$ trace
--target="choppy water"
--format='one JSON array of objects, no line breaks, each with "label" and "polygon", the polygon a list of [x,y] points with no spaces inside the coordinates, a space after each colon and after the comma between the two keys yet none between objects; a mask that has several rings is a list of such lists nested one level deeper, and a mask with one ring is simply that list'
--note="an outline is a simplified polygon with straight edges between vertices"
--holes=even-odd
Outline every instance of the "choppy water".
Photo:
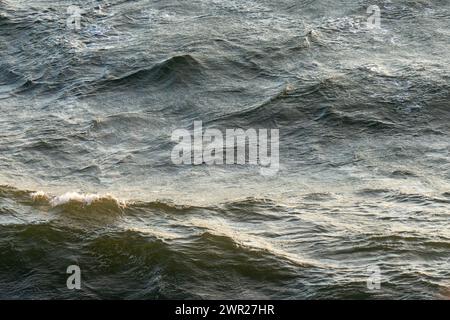
[{"label": "choppy water", "polygon": [[[449,160],[450,78],[450,4],[447,0],[385,1],[267,0],[123,1],[50,1],[0,0],[0,283],[0,298],[227,298],[309,299],[314,298],[445,298],[450,296],[450,164]],[[192,127],[193,120],[201,120],[207,128],[278,128],[280,132],[280,171],[273,177],[260,176],[258,167],[243,165],[211,166],[175,166],[170,160],[172,130]],[[75,263],[82,269],[82,290],[73,292],[66,288],[66,267]],[[68,5],[77,5],[84,10],[81,31],[70,30],[66,25]],[[381,8],[381,29],[366,29],[367,7],[374,4]],[[381,269],[381,290],[368,290],[366,281],[374,265]]]}]

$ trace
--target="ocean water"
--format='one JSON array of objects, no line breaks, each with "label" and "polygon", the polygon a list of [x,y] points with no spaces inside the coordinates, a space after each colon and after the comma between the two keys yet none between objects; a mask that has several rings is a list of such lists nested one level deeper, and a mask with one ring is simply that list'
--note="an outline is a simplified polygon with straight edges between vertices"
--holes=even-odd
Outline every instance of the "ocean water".
[{"label": "ocean water", "polygon": [[[446,0],[296,0],[90,1],[0,0],[0,298],[7,299],[400,299],[444,299],[450,297],[450,3]],[[181,128],[191,129],[194,121],[203,121],[203,128],[255,128],[280,129],[280,168],[274,176],[262,176],[257,165],[176,165],[171,161],[172,131]],[[77,264],[81,270],[81,290],[68,290],[66,268]],[[79,30],[68,27],[68,6],[78,6],[82,11]],[[380,28],[369,29],[366,25],[370,5],[380,6]],[[370,288],[374,270],[378,270],[379,287]]]}]

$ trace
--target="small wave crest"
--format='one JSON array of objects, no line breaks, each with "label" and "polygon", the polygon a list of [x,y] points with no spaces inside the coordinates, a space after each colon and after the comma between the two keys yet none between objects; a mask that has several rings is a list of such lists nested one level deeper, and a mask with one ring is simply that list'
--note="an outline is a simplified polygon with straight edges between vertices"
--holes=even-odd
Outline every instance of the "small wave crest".
[{"label": "small wave crest", "polygon": [[126,207],[126,202],[118,199],[108,194],[104,195],[94,194],[86,194],[75,192],[67,192],[61,195],[57,196],[53,196],[46,193],[42,191],[32,192],[31,195],[32,199],[39,202],[44,201],[48,202],[52,207],[56,207],[61,206],[72,203],[80,204],[86,206],[90,206],[94,204],[103,203],[108,203],[113,204],[119,207]]},{"label": "small wave crest", "polygon": [[188,54],[182,55],[173,56],[150,67],[140,68],[141,69],[131,71],[121,75],[111,76],[107,79],[104,79],[100,86],[102,88],[114,87],[119,86],[136,87],[150,83],[171,86],[177,83],[182,84],[187,84],[194,83],[201,75],[203,68],[200,62],[192,56]]}]

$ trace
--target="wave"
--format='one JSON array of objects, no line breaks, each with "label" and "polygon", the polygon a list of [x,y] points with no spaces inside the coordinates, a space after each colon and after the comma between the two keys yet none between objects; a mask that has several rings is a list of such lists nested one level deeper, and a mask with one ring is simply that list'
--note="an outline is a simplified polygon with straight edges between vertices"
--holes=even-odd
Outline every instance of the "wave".
[{"label": "wave", "polygon": [[195,83],[197,78],[201,76],[203,68],[201,63],[191,55],[187,54],[188,55],[179,55],[171,57],[149,68],[142,68],[119,75],[115,76],[111,76],[107,79],[99,83],[99,87],[103,89],[119,86],[127,86],[138,87],[141,85],[151,85],[172,86],[178,84],[190,84]]},{"label": "wave", "polygon": [[45,207],[54,208],[68,208],[74,206],[81,209],[106,209],[116,211],[122,211],[127,206],[127,202],[117,198],[112,195],[108,194],[103,195],[91,193],[69,192],[63,193],[59,195],[55,195],[42,191],[20,190],[10,186],[4,185],[0,187],[0,199],[5,199],[14,201],[19,204],[39,208]]},{"label": "wave", "polygon": [[346,112],[338,110],[332,106],[330,107],[326,107],[322,112],[315,120],[318,121],[324,121],[331,125],[338,126],[355,126],[361,128],[376,128],[377,130],[394,128],[395,124],[386,120],[378,119],[373,116],[372,117],[365,112]]},{"label": "wave", "polygon": [[101,212],[116,214],[130,213],[134,211],[150,211],[167,212],[175,214],[183,214],[195,209],[204,209],[197,206],[185,204],[177,204],[169,200],[160,200],[148,201],[124,199],[119,198],[111,194],[91,193],[85,193],[74,191],[65,192],[58,195],[52,193],[41,191],[21,190],[8,185],[0,185],[0,199],[5,199],[9,201],[13,201],[19,204],[45,210],[52,209],[67,211],[73,211],[90,212],[94,213]]},{"label": "wave", "polygon": [[34,201],[48,201],[51,206],[55,207],[63,205],[70,203],[78,203],[89,206],[95,203],[105,202],[106,203],[113,203],[119,206],[125,206],[125,203],[117,199],[110,195],[103,195],[103,196],[96,194],[84,194],[76,192],[68,192],[63,194],[59,196],[49,196],[45,192],[39,191],[30,194]]},{"label": "wave", "polygon": [[297,254],[294,254],[274,244],[260,236],[256,236],[230,228],[226,224],[213,222],[203,219],[195,219],[195,218],[190,221],[195,227],[207,230],[202,235],[202,237],[216,237],[222,239],[222,241],[230,242],[234,247],[256,252],[266,252],[273,256],[286,260],[299,267],[325,267],[325,265],[316,260],[305,257],[301,257]]},{"label": "wave", "polygon": [[445,192],[441,195],[445,198],[434,196],[430,196],[425,194],[409,193],[401,192],[397,190],[387,189],[382,188],[380,189],[375,189],[367,188],[358,192],[357,194],[365,196],[377,197],[381,197],[388,201],[402,202],[406,202],[420,204],[425,205],[430,203],[443,204],[450,204],[450,199],[447,199],[444,197],[448,197],[449,193]]}]

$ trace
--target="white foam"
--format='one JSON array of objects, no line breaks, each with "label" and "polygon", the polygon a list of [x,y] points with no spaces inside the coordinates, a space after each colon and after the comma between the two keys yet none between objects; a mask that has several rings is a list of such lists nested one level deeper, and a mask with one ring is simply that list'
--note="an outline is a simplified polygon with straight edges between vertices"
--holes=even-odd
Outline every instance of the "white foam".
[{"label": "white foam", "polygon": [[57,206],[65,204],[73,201],[82,203],[86,205],[91,205],[94,201],[98,201],[101,197],[99,195],[93,194],[83,194],[76,192],[67,192],[62,195],[54,197],[50,200],[50,204],[53,206]]},{"label": "white foam", "polygon": [[48,197],[46,193],[42,191],[39,191],[32,193],[31,196],[33,200],[48,199]]},{"label": "white foam", "polygon": [[119,200],[112,196],[108,194],[104,195],[94,194],[87,194],[76,192],[67,192],[61,195],[57,196],[51,196],[42,191],[38,191],[31,194],[33,200],[45,199],[49,201],[50,205],[54,207],[66,204],[70,202],[76,202],[80,203],[84,205],[90,205],[96,201],[105,200],[111,200],[117,203],[118,206],[125,206],[125,202]]}]

